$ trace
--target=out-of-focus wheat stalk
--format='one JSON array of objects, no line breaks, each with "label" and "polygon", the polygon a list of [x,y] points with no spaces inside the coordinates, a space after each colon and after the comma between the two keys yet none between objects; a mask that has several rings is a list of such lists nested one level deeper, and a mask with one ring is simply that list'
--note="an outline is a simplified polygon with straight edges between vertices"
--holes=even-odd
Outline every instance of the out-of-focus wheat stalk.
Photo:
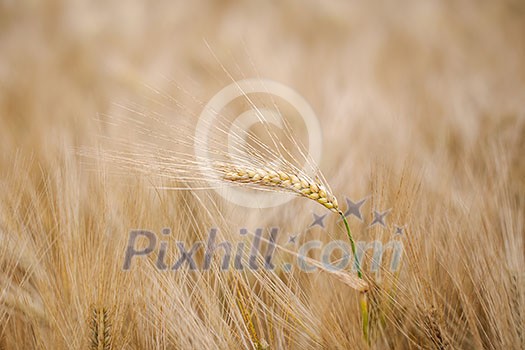
[{"label": "out-of-focus wheat stalk", "polygon": [[109,310],[105,307],[101,306],[92,306],[91,308],[90,331],[91,329],[90,350],[108,350],[112,349],[111,327],[110,316]]},{"label": "out-of-focus wheat stalk", "polygon": [[263,350],[268,349],[268,345],[264,339],[261,340],[257,333],[255,326],[252,320],[251,312],[246,308],[245,300],[247,300],[249,294],[247,293],[245,289],[241,283],[237,283],[237,290],[236,299],[237,305],[250,335],[250,337],[257,350]]}]

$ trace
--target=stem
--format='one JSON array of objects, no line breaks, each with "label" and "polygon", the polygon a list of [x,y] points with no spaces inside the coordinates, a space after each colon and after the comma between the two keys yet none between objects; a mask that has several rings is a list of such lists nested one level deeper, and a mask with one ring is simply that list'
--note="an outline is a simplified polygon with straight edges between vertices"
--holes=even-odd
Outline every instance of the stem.
[{"label": "stem", "polygon": [[363,336],[368,344],[369,344],[369,320],[368,307],[367,296],[366,292],[361,292],[360,299],[359,303],[360,303],[362,322],[362,324]]},{"label": "stem", "polygon": [[[366,292],[361,292],[359,303],[360,304],[363,336],[369,345],[369,318],[368,307],[367,296]],[[352,236],[350,228],[347,220],[343,213],[339,212],[342,218],[345,225],[348,237],[350,241],[352,252],[353,253],[358,276],[360,279],[364,279],[362,273],[359,260],[356,251],[356,247],[355,242]]]},{"label": "stem", "polygon": [[353,256],[354,256],[355,264],[357,271],[358,277],[362,279],[363,278],[362,274],[358,257],[356,251],[356,246],[350,230],[349,225],[346,218],[342,212],[339,212],[342,218],[345,225],[350,242]]}]

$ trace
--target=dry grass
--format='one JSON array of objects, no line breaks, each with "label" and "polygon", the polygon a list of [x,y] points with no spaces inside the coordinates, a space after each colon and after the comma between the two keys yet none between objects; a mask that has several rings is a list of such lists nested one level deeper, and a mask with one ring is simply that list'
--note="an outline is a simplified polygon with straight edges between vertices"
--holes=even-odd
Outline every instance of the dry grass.
[{"label": "dry grass", "polygon": [[[481,4],[407,1],[403,6],[376,1],[365,4],[291,2],[221,2],[211,5],[164,2],[146,5],[139,1],[94,3],[57,1],[45,2],[4,2],[0,4],[0,310],[0,349],[26,348],[75,349],[98,348],[221,348],[362,348],[387,349],[446,348],[477,349],[525,348],[523,325],[525,310],[525,108],[525,8],[519,1],[490,2]],[[122,271],[129,230],[140,228],[156,232],[168,246],[165,260],[173,264],[179,256],[176,241],[189,243],[206,239],[210,227],[219,227],[217,241],[245,242],[247,251],[252,237],[239,235],[239,228],[281,227],[278,245],[292,251],[286,237],[300,232],[298,244],[317,238],[325,243],[347,239],[336,215],[326,217],[326,229],[309,228],[318,203],[296,199],[282,207],[260,210],[235,207],[209,190],[167,191],[161,188],[193,188],[197,164],[169,162],[191,152],[191,139],[180,138],[194,127],[204,104],[222,87],[234,80],[257,75],[284,83],[298,91],[313,107],[321,122],[324,144],[321,168],[333,190],[326,191],[327,203],[335,203],[328,193],[368,199],[362,207],[363,222],[351,216],[350,225],[357,240],[400,241],[405,248],[400,271],[389,272],[387,255],[379,273],[370,273],[370,252],[363,267],[369,285],[370,345],[363,341],[357,293],[343,282],[347,274],[285,272],[281,267],[291,256],[283,249],[275,257],[276,270],[221,271],[222,254],[215,255],[208,271],[157,270],[158,250],[146,258],[134,258],[131,271]],[[106,147],[100,136],[113,144],[109,160],[128,159],[124,166],[100,161],[87,165],[74,149]],[[385,226],[370,226],[374,211],[389,210]],[[404,226],[404,235],[394,235],[395,226]],[[172,233],[162,238],[159,232],[167,226]],[[266,262],[262,252],[255,261],[261,266]],[[197,262],[204,260],[201,250],[194,255]],[[263,156],[252,165],[262,168]],[[299,135],[301,125],[289,125]]]}]

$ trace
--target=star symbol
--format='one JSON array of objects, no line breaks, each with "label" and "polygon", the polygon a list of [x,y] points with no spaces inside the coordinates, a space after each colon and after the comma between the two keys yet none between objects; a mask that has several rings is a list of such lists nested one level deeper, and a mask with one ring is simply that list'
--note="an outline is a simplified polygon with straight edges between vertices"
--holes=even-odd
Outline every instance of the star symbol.
[{"label": "star symbol", "polygon": [[314,217],[314,222],[308,227],[311,228],[315,226],[319,226],[323,228],[325,228],[324,218],[329,214],[319,215],[312,213]]},{"label": "star symbol", "polygon": [[360,209],[363,204],[367,201],[367,198],[362,199],[356,203],[355,203],[350,199],[346,196],[345,198],[347,205],[347,209],[344,214],[345,217],[348,217],[349,215],[353,215],[362,221],[362,217]]},{"label": "star symbol", "polygon": [[403,226],[399,226],[395,225],[395,231],[394,235],[403,235],[404,233],[404,228]]},{"label": "star symbol", "polygon": [[296,242],[296,240],[298,235],[290,235],[288,239],[287,245],[288,244],[292,243],[295,244]]},{"label": "star symbol", "polygon": [[381,226],[386,227],[386,225],[384,221],[385,217],[389,214],[390,210],[390,209],[383,212],[379,212],[375,210],[374,211],[374,218],[372,222],[369,226],[370,227],[375,225],[378,224],[383,225]]}]

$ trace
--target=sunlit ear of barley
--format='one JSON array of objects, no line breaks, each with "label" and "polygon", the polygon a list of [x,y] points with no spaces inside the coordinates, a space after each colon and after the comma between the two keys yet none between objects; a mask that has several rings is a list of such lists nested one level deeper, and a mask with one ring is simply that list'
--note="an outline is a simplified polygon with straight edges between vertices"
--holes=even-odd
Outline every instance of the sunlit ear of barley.
[{"label": "sunlit ear of barley", "polygon": [[322,184],[318,181],[309,179],[306,175],[297,173],[289,173],[278,169],[274,170],[268,168],[264,169],[247,167],[245,168],[230,166],[232,167],[224,166],[225,171],[224,178],[226,180],[235,183],[255,186],[259,186],[263,188],[272,188],[279,189],[296,194],[315,201],[333,212],[340,213],[339,207],[336,197]]}]

